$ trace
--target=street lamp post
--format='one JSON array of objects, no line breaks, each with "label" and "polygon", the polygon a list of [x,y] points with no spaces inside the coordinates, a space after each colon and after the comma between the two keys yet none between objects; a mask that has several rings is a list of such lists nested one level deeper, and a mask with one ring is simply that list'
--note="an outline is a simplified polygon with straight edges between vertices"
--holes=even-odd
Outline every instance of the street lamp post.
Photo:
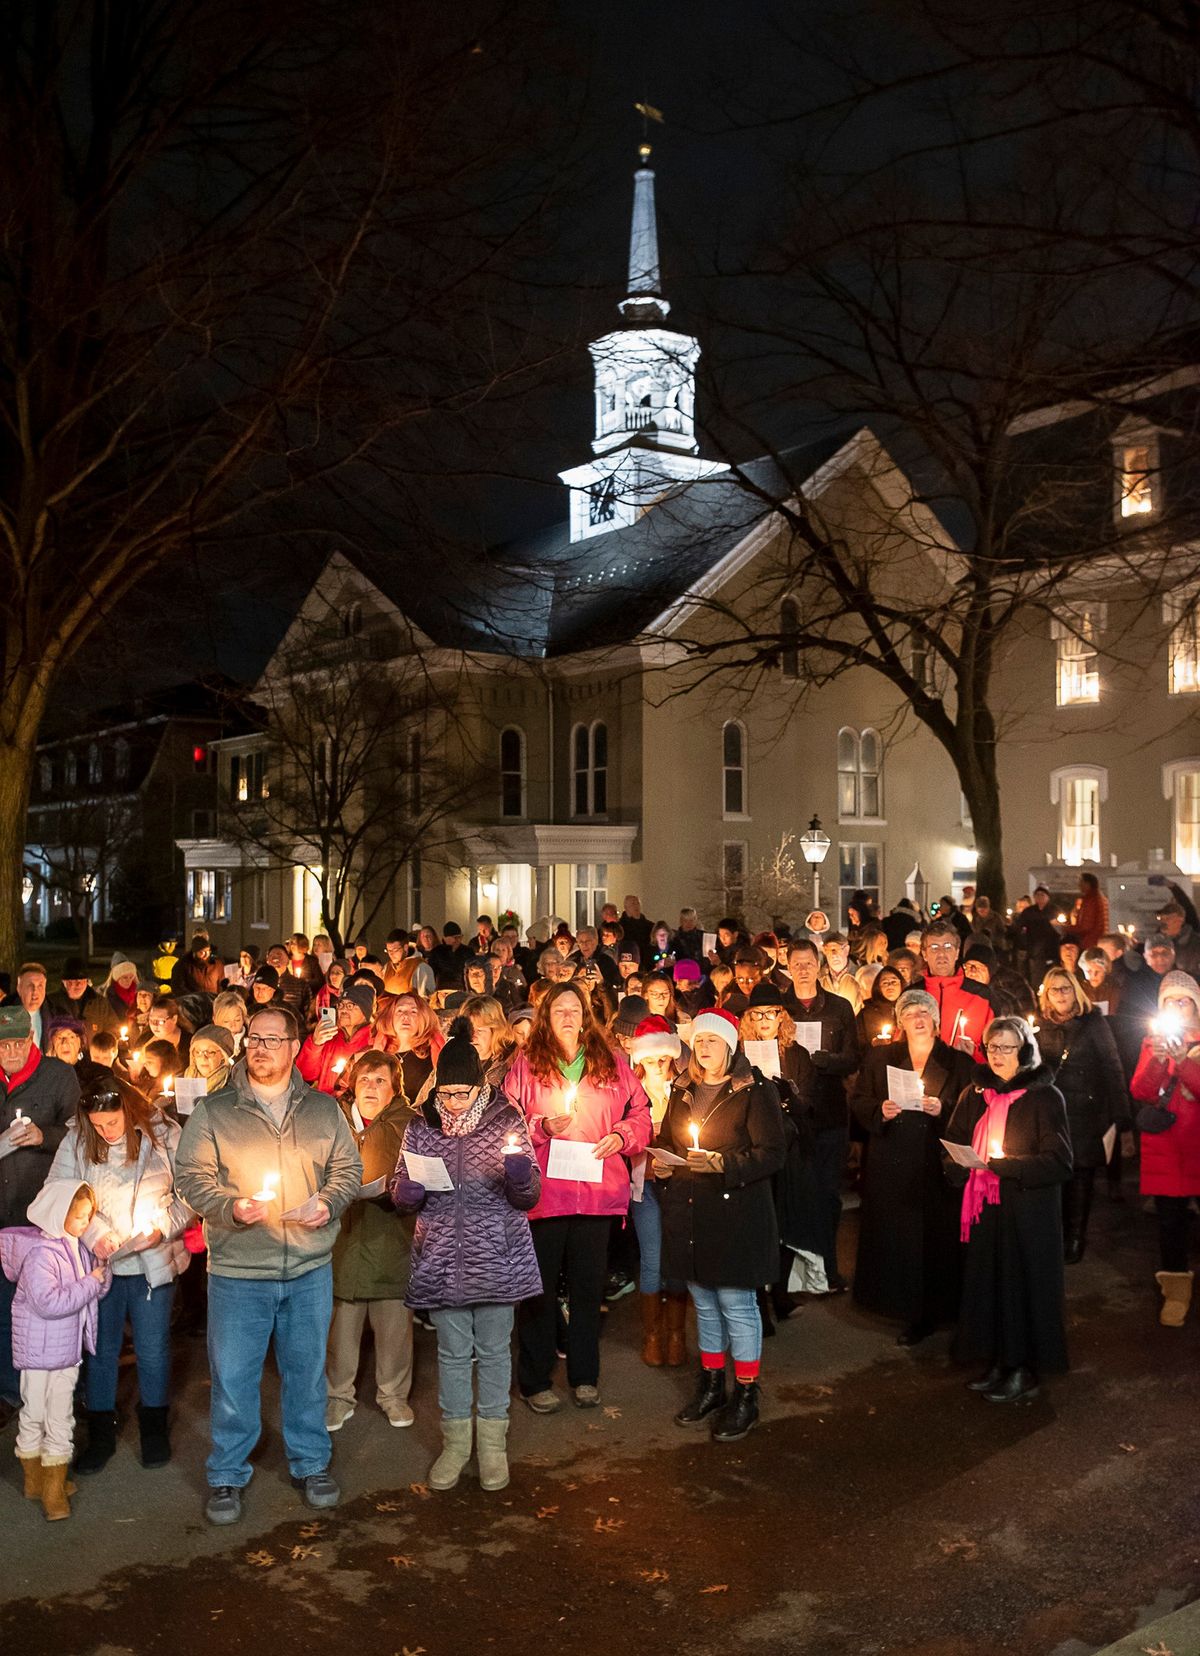
[{"label": "street lamp post", "polygon": [[799,844],[804,860],[812,868],[813,884],[813,909],[819,908],[819,869],[828,853],[831,843],[829,836],[822,829],[819,817],[814,814],[807,831],[800,837]]}]

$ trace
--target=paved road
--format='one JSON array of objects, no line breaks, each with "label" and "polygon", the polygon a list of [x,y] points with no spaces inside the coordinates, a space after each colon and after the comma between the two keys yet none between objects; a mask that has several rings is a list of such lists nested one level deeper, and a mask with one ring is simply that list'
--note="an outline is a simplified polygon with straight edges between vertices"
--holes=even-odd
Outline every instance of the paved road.
[{"label": "paved road", "polygon": [[670,1424],[687,1384],[680,1374],[647,1371],[636,1360],[636,1302],[622,1301],[607,1319],[602,1412],[513,1417],[513,1484],[487,1497],[473,1481],[442,1497],[421,1488],[435,1441],[431,1337],[418,1333],[417,1427],[400,1433],[372,1408],[361,1409],[335,1441],[346,1501],[334,1515],[308,1513],[288,1483],[276,1432],[267,1435],[239,1528],[214,1532],[201,1519],[205,1389],[202,1345],[181,1351],[182,1417],[173,1466],[147,1474],[137,1464],[129,1428],[107,1473],[83,1484],[71,1522],[51,1526],[18,1497],[9,1428],[0,1459],[0,1649],[26,1656],[228,1656],[278,1647],[330,1656],[456,1656],[460,1652],[674,1653],[812,1656],[1083,1656],[1200,1594],[1200,1319],[1176,1334],[1156,1325],[1151,1222],[1136,1199],[1116,1208],[1098,1196],[1097,1245],[1069,1275],[1073,1372],[1026,1409],[997,1409],[966,1393],[941,1336],[913,1354],[897,1351],[892,1330],[842,1302],[809,1304],[767,1347],[767,1405],[761,1430],[725,1450]]}]

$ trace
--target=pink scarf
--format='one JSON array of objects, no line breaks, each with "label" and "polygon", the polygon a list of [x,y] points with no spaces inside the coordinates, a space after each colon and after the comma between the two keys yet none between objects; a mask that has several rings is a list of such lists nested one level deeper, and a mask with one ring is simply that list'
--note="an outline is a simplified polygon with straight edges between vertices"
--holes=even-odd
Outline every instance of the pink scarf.
[{"label": "pink scarf", "polygon": [[[988,1160],[991,1153],[990,1146],[998,1142],[1003,1149],[1008,1114],[1012,1103],[1022,1096],[1026,1088],[1004,1094],[985,1089],[986,1109],[977,1122],[972,1137],[972,1148],[981,1159]],[[988,1169],[973,1169],[969,1173],[963,1196],[961,1215],[960,1240],[965,1243],[969,1241],[970,1227],[980,1219],[985,1205],[1000,1205],[1000,1178]]]}]

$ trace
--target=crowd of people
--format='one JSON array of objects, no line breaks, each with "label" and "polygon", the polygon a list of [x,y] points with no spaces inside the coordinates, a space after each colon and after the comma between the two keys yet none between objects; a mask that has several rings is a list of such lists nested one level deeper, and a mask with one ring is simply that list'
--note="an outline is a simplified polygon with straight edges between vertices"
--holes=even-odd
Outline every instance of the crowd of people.
[{"label": "crowd of people", "polygon": [[[212,1383],[206,1514],[215,1525],[237,1521],[260,1433],[263,1362],[274,1347],[287,1466],[309,1506],[337,1504],[331,1441],[366,1403],[364,1344],[370,1327],[375,1404],[396,1429],[413,1425],[414,1319],[434,1334],[441,1441],[428,1487],[453,1489],[473,1459],[483,1489],[504,1489],[515,1333],[515,1392],[536,1416],[559,1412],[567,1398],[583,1411],[601,1403],[601,1332],[611,1304],[639,1295],[641,1360],[654,1369],[687,1365],[691,1306],[697,1347],[695,1391],[673,1419],[735,1443],[757,1424],[763,1343],[806,1297],[852,1294],[864,1311],[891,1321],[904,1348],[953,1327],[953,1356],[983,1370],[967,1384],[993,1404],[1023,1403],[1067,1363],[1064,1269],[1084,1256],[1098,1171],[1114,1201],[1132,1156],[1157,1216],[1161,1323],[1182,1326],[1191,1299],[1190,1202],[1200,1191],[1200,921],[1184,889],[1170,886],[1149,936],[1112,928],[1097,880],[1085,871],[1069,914],[1041,886],[1002,916],[982,894],[921,913],[907,898],[882,915],[858,892],[839,931],[821,911],[753,937],[731,916],[706,933],[689,907],[674,927],[648,919],[635,896],[576,930],[553,918],[520,933],[515,916],[391,933],[379,955],[360,937],[340,958],[322,935],[220,960],[202,932],[182,955],[165,944],[146,973],[119,951],[98,988],[86,960],[67,959],[53,994],[43,965],[22,963],[0,1015],[0,1426],[13,1421],[25,1492],[51,1520],[69,1517],[75,1478],[101,1475],[118,1448],[118,1371],[127,1336],[133,1345],[141,1465],[169,1462],[172,1342],[203,1335]],[[843,1201],[852,1189],[860,1209],[852,1283],[838,1266]]]}]

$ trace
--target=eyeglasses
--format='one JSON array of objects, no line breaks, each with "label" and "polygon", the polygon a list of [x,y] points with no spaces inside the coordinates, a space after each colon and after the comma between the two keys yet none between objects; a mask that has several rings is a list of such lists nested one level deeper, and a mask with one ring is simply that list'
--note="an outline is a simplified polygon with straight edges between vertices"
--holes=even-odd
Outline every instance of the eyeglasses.
[{"label": "eyeglasses", "polygon": [[472,1087],[442,1087],[437,1089],[439,1096],[448,1101],[457,1102],[470,1102],[479,1089]]},{"label": "eyeglasses", "polygon": [[984,1049],[989,1056],[999,1056],[1017,1054],[1020,1050],[1019,1046],[992,1043],[988,1043]]},{"label": "eyeglasses", "polygon": [[931,941],[926,943],[925,947],[926,953],[935,952],[957,952],[959,945],[951,940],[943,942],[937,942]]},{"label": "eyeglasses", "polygon": [[288,1038],[284,1036],[272,1035],[259,1035],[251,1033],[246,1036],[246,1047],[253,1046],[274,1052],[287,1042]]}]

